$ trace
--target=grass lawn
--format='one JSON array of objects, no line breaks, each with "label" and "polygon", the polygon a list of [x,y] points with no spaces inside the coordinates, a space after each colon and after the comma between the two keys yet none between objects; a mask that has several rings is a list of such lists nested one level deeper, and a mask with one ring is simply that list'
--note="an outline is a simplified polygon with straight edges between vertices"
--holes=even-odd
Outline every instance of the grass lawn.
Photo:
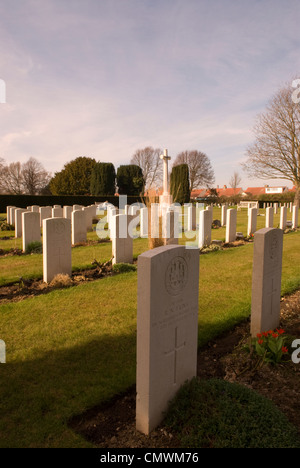
[{"label": "grass lawn", "polygon": [[[137,272],[130,272],[84,284],[72,288],[54,291],[48,294],[0,306],[0,338],[6,342],[7,363],[0,366],[0,376],[2,384],[0,388],[0,447],[89,447],[88,443],[68,428],[67,422],[70,417],[104,401],[135,383],[136,361],[136,316]],[[199,342],[201,346],[250,314],[253,243],[244,246],[200,255],[199,306]],[[282,280],[282,294],[300,287],[300,231],[284,235],[284,246]],[[2,282],[20,273],[42,275],[42,255],[0,258],[0,278]],[[99,262],[111,258],[111,243],[103,243],[96,246],[78,247],[72,250],[73,268],[88,265],[96,258]],[[146,239],[135,239],[134,251],[135,257],[149,247]]]}]

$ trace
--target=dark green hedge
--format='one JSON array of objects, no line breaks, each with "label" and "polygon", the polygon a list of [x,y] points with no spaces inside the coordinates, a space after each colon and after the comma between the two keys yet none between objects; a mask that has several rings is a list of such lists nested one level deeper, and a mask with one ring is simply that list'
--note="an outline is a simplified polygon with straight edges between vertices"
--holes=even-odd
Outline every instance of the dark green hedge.
[{"label": "dark green hedge", "polygon": [[[107,201],[115,206],[119,206],[119,196],[76,196],[64,195],[60,196],[48,195],[40,195],[35,196],[29,195],[0,195],[0,213],[6,213],[6,206],[14,206],[22,208],[33,205],[45,206],[62,205],[60,206],[79,204],[85,206],[93,204],[97,201],[99,203]],[[136,202],[144,202],[139,196],[127,196],[127,202],[129,205]]]}]

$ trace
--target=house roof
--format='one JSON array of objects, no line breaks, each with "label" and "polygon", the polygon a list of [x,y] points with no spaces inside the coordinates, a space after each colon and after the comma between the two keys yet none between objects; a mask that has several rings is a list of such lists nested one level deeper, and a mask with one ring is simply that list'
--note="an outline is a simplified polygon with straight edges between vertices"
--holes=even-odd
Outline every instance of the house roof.
[{"label": "house roof", "polygon": [[245,191],[244,193],[247,194],[258,195],[265,194],[265,187],[248,187]]},{"label": "house roof", "polygon": [[242,194],[243,190],[241,187],[233,188],[229,188],[226,186],[222,187],[224,188],[217,188],[217,192],[219,197],[224,196],[229,197],[237,195]]}]

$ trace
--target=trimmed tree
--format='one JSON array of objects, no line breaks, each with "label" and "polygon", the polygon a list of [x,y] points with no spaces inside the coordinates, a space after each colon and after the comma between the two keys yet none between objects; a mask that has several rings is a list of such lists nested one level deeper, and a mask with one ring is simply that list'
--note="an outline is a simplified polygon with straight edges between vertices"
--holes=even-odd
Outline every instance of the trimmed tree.
[{"label": "trimmed tree", "polygon": [[175,166],[173,166],[170,178],[170,192],[173,198],[173,202],[182,204],[190,202],[190,192],[189,173],[189,169],[187,164],[182,164]]},{"label": "trimmed tree", "polygon": [[122,165],[118,168],[117,173],[117,179],[118,193],[121,195],[126,195],[131,196],[141,195],[143,190],[144,185],[144,181],[142,169],[139,166],[131,164],[132,165]]},{"label": "trimmed tree", "polygon": [[91,183],[90,187],[91,195],[98,196],[114,195],[116,186],[116,174],[114,165],[111,163],[107,163],[97,162],[94,167],[91,174]]},{"label": "trimmed tree", "polygon": [[87,157],[79,157],[64,165],[63,171],[61,171],[56,173],[50,182],[50,190],[53,195],[89,195],[90,193],[91,173],[96,163],[95,159]]}]

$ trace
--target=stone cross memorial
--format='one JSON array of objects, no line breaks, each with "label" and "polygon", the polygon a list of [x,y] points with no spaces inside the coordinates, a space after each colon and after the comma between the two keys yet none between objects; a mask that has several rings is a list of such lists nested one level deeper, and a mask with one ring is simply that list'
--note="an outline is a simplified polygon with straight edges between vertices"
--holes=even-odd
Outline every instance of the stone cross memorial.
[{"label": "stone cross memorial", "polygon": [[51,218],[43,220],[43,276],[44,282],[50,283],[57,274],[67,274],[71,276],[72,271],[71,248],[71,220],[64,218]]},{"label": "stone cross memorial", "polygon": [[156,248],[141,254],[138,258],[137,328],[137,388],[136,411],[136,427],[138,431],[148,435],[163,419],[163,414],[167,408],[169,402],[175,395],[184,382],[196,376],[197,364],[198,314],[199,268],[199,249],[187,249],[183,246],[169,245]]},{"label": "stone cross memorial", "polygon": [[263,228],[256,232],[254,236],[253,272],[252,277],[252,293],[251,316],[251,335],[255,337],[259,333],[265,332],[279,326],[280,318],[281,279],[282,266],[283,232],[281,229],[271,228]]}]

